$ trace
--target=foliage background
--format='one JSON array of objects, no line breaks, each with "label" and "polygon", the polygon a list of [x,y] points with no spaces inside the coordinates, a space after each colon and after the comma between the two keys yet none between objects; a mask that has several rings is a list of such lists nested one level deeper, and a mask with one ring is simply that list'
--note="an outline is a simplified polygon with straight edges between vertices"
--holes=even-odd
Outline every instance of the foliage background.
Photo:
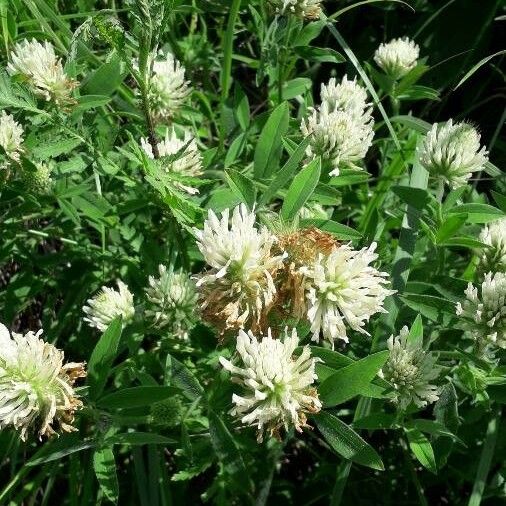
[{"label": "foliage background", "polygon": [[[207,403],[198,403],[194,392],[183,389],[182,401],[189,414],[184,424],[162,429],[151,426],[146,406],[112,413],[102,407],[83,412],[80,437],[66,436],[42,450],[53,456],[47,461],[38,442],[22,445],[10,431],[0,433],[1,504],[97,504],[119,494],[118,504],[159,505],[197,503],[205,499],[219,504],[243,504],[245,491],[255,484],[256,504],[328,504],[330,498],[338,505],[340,487],[345,485],[342,504],[417,504],[422,487],[428,504],[462,504],[471,493],[491,409],[486,402],[460,401],[458,435],[464,444],[455,444],[446,464],[448,437],[432,440],[439,472],[432,473],[413,461],[393,431],[375,430],[363,434],[384,460],[385,472],[354,465],[346,479],[346,464],[323,443],[317,432],[307,432],[295,439],[288,436],[285,448],[273,441],[258,446],[247,429],[233,433],[238,450],[223,449],[206,435],[207,419],[217,416],[214,427],[232,426],[227,413],[232,389],[225,374],[217,374],[217,358],[221,352],[210,329],[199,324],[189,346],[157,345],[157,336],[146,335],[142,320],[125,330],[108,392],[141,385],[162,384],[165,376],[180,378],[186,389],[189,381],[174,362],[168,368],[164,357],[168,351],[195,373],[206,390]],[[76,42],[75,31],[99,10],[106,9],[137,37],[141,28],[134,20],[128,2],[81,0],[74,2],[43,0],[3,0],[0,5],[3,62],[14,41],[24,37],[48,38],[63,56],[76,49],[69,66],[81,82],[80,94],[109,98],[102,103],[79,105],[63,123],[83,138],[82,142],[59,125],[57,116],[50,121],[20,108],[28,132],[26,143],[36,158],[55,162],[57,178],[54,194],[40,197],[26,192],[21,181],[2,182],[0,209],[0,321],[18,330],[44,328],[46,336],[75,360],[89,361],[99,336],[83,324],[81,307],[92,293],[118,276],[127,280],[134,293],[141,294],[148,275],[169,258],[197,273],[203,265],[187,229],[191,220],[173,216],[174,207],[148,186],[138,165],[126,156],[131,142],[147,134],[135,93],[135,85],[104,36]],[[359,61],[370,61],[379,42],[406,35],[415,38],[431,68],[421,82],[440,92],[440,100],[414,102],[402,107],[428,122],[469,119],[479,127],[493,164],[501,168],[506,156],[503,126],[505,118],[504,54],[488,62],[455,91],[456,83],[482,58],[502,50],[505,11],[501,1],[452,0],[448,1],[412,0],[413,11],[400,4],[375,3],[354,8],[339,17],[337,27]],[[259,133],[272,107],[265,82],[255,86],[255,69],[259,61],[258,34],[248,7],[260,4],[243,0],[234,30],[230,94],[223,88],[225,73],[230,1],[177,1],[161,40],[182,60],[195,90],[191,104],[183,113],[181,123],[199,133],[207,168],[199,205],[220,210],[237,200],[225,184],[223,165],[240,171],[252,161]],[[451,283],[445,276],[461,277],[471,256],[468,250],[449,251],[441,266],[436,257],[418,255],[414,281],[430,278],[433,284]],[[317,98],[320,85],[332,75],[355,74],[352,63],[311,62],[301,59],[294,63],[293,75],[311,78],[313,88],[303,95],[307,105]],[[482,504],[498,504],[505,499],[504,483],[506,442],[504,420],[499,417],[498,437]],[[131,428],[168,438],[169,442],[135,445],[119,439],[112,455],[107,444],[100,456],[105,465],[93,467],[94,453],[90,441],[100,444],[112,428]],[[392,195],[377,215],[383,261],[388,264],[394,253],[401,216],[396,210],[401,202]],[[341,205],[333,219],[357,228],[368,190],[360,185],[340,188]],[[504,180],[483,175],[469,201],[495,204],[490,190],[505,194]],[[324,28],[310,45],[344,52],[330,32]],[[379,142],[369,152],[367,163],[373,178],[381,177],[383,167],[374,162],[385,147]],[[240,85],[249,102],[247,129],[240,127],[241,94],[235,84]],[[367,355],[370,342],[358,339],[350,352],[355,358]],[[243,149],[235,157],[229,153],[240,130],[246,131]],[[328,16],[354,2],[327,1],[324,8]],[[350,417],[356,408],[356,399],[340,407],[340,416]],[[448,289],[455,297],[466,283],[456,278]],[[196,205],[183,209],[199,224],[202,220]],[[297,103],[292,101],[293,137],[297,137]],[[0,84],[1,107],[9,107],[4,85]],[[410,322],[416,313],[406,308],[399,320]],[[268,72],[276,63],[278,52],[266,63]],[[440,328],[437,319],[428,322],[429,331]],[[459,336],[450,328],[448,343]],[[94,472],[103,468],[99,486]],[[66,449],[80,449],[61,459]],[[480,228],[471,223],[469,235]]]}]

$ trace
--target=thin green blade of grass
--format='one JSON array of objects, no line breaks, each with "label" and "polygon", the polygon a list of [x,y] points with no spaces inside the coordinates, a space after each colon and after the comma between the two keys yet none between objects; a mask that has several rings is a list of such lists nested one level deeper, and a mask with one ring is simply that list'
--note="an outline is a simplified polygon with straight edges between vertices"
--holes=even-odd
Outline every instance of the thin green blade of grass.
[{"label": "thin green blade of grass", "polygon": [[486,480],[490,469],[498,435],[499,424],[501,417],[501,410],[499,409],[495,415],[490,420],[488,424],[484,443],[477,469],[477,473],[475,478],[471,495],[468,506],[480,506],[486,484]]}]

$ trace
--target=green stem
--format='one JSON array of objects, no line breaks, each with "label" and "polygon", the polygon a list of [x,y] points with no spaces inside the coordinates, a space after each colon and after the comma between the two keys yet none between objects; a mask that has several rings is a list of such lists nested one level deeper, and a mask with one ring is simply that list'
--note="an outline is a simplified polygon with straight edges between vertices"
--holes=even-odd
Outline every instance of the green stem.
[{"label": "green stem", "polygon": [[471,496],[469,500],[468,506],[479,506],[481,502],[487,478],[491,465],[497,439],[499,423],[501,415],[501,410],[498,408],[496,413],[490,420],[488,424],[485,438],[479,462]]},{"label": "green stem", "polygon": [[222,72],[220,81],[221,83],[221,105],[223,105],[227,98],[231,82],[232,59],[233,49],[234,30],[240,7],[241,0],[232,0],[227,25],[227,27],[224,39]]}]

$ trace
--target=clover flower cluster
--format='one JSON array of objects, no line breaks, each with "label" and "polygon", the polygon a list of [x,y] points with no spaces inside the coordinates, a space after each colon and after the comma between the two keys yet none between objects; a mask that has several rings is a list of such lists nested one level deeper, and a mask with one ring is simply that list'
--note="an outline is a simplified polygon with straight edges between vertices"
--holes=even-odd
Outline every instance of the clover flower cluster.
[{"label": "clover flower cluster", "polygon": [[34,39],[30,40],[26,39],[14,45],[7,68],[10,75],[16,75],[24,79],[33,92],[47,101],[52,101],[58,105],[67,105],[73,102],[71,95],[72,91],[78,83],[67,75],[64,70],[61,59],[56,54],[53,45],[49,42],[40,43]]},{"label": "clover flower cluster", "polygon": [[241,205],[234,209],[229,225],[230,211],[225,209],[220,220],[211,210],[202,230],[196,230],[197,244],[211,270],[201,275],[197,283],[204,310],[204,317],[223,332],[238,327],[265,331],[269,313],[273,310],[283,317],[304,318],[310,322],[314,340],[319,341],[321,336],[332,344],[337,338],[348,342],[347,327],[367,335],[365,324],[372,315],[383,311],[383,300],[393,292],[387,288],[387,274],[379,271],[370,264],[376,260],[375,244],[358,251],[347,245],[340,245],[328,234],[314,228],[274,233],[263,227],[256,229],[255,214]]},{"label": "clover flower cluster", "polygon": [[90,327],[94,327],[101,331],[105,331],[112,321],[116,318],[121,316],[123,325],[128,323],[134,318],[135,310],[133,303],[133,296],[127,285],[120,280],[117,281],[118,290],[105,286],[93,297],[87,300],[87,305],[83,306],[83,310],[86,315],[84,319]]},{"label": "clover flower cluster", "polygon": [[407,74],[417,65],[417,61],[419,57],[419,46],[407,37],[392,39],[390,42],[380,44],[374,55],[374,59],[377,65],[388,75],[394,79],[399,79],[403,77]]},{"label": "clover flower cluster", "polygon": [[248,323],[253,330],[262,328],[267,313],[275,299],[276,289],[273,279],[283,265],[283,254],[273,254],[276,237],[264,226],[257,228],[255,224],[256,214],[248,211],[245,205],[239,205],[232,211],[225,209],[220,218],[210,209],[203,230],[195,229],[198,247],[210,269],[197,280],[204,316],[223,330],[242,328]]},{"label": "clover flower cluster", "polygon": [[408,327],[403,327],[398,336],[391,336],[387,341],[389,352],[389,356],[379,375],[393,386],[393,401],[398,404],[401,410],[405,410],[412,402],[418,407],[423,407],[438,400],[438,387],[430,382],[439,376],[441,368],[436,365],[437,357],[423,350],[421,340],[410,339]]},{"label": "clover flower cluster", "polygon": [[374,134],[373,129],[374,121],[372,117],[372,109],[367,102],[367,94],[364,88],[355,81],[351,81],[345,76],[339,84],[334,78],[321,88],[321,105],[311,109],[308,117],[301,122],[301,130],[304,135],[311,137],[306,153],[309,158],[321,157],[324,164],[330,168],[330,175],[337,176],[342,168],[351,168],[360,169],[359,163],[363,160],[372,142]]},{"label": "clover flower cluster", "polygon": [[23,128],[19,123],[15,121],[13,116],[2,110],[0,117],[0,145],[3,149],[8,157],[18,162],[22,152],[22,148],[24,132]]},{"label": "clover flower cluster", "polygon": [[[195,139],[188,131],[185,131],[184,136],[181,140],[173,129],[167,131],[165,137],[161,142],[157,143],[157,147],[163,169],[167,172],[182,176],[191,177],[195,178],[203,174],[202,158]],[[149,158],[154,159],[153,148],[147,139],[143,138],[141,141],[141,146]],[[176,181],[175,186],[184,191],[190,194],[195,194],[199,191],[192,187]]]},{"label": "clover flower cluster", "polygon": [[149,80],[148,99],[155,121],[160,122],[171,120],[180,109],[187,99],[191,92],[189,82],[185,78],[185,69],[181,64],[170,52],[158,59],[155,59],[152,64],[152,72]]},{"label": "clover flower cluster", "polygon": [[302,19],[306,19],[311,20],[319,18],[322,10],[321,5],[321,0],[270,0],[277,14],[292,15]]},{"label": "clover flower cluster", "polygon": [[24,335],[12,333],[12,337],[5,325],[0,324],[0,430],[10,426],[18,431],[22,440],[26,440],[28,432],[35,429],[40,437],[53,435],[56,429],[65,432],[77,430],[72,426],[75,412],[82,407],[82,403],[74,389],[75,380],[87,376],[83,363],[64,363],[64,353],[41,339],[42,329],[35,333],[30,331]]},{"label": "clover flower cluster", "polygon": [[433,177],[441,181],[454,189],[466,184],[474,172],[481,171],[488,160],[488,153],[484,146],[480,148],[480,136],[477,130],[467,123],[455,123],[450,119],[446,123],[434,124],[426,135],[420,153],[420,161],[422,165],[429,173]]},{"label": "clover flower cluster", "polygon": [[491,223],[491,224],[484,227],[479,236],[479,240],[488,247],[482,249],[479,255],[479,267],[482,272],[489,272],[494,269],[497,272],[506,272],[506,218],[502,218]]},{"label": "clover flower cluster", "polygon": [[233,394],[232,401],[235,405],[231,413],[237,416],[244,425],[252,425],[257,427],[259,442],[266,431],[271,435],[277,435],[283,426],[286,431],[292,424],[299,433],[307,424],[306,413],[316,413],[322,408],[316,389],[312,386],[317,377],[315,371],[316,359],[311,357],[310,347],[304,346],[299,356],[294,355],[299,342],[296,329],[292,329],[290,334],[286,328],[284,338],[273,338],[270,327],[265,335],[258,338],[251,332],[238,331],[236,350],[240,359],[238,366],[221,356],[220,364],[233,375],[234,381],[242,386],[244,395]]},{"label": "clover flower cluster", "polygon": [[458,303],[456,309],[457,315],[461,317],[462,326],[475,341],[480,352],[485,352],[489,347],[506,349],[506,273],[500,272],[487,272],[482,283],[477,286],[470,282],[465,292],[466,299]]},{"label": "clover flower cluster", "polygon": [[188,339],[188,332],[193,328],[195,319],[193,315],[195,310],[197,300],[197,296],[194,283],[186,273],[169,270],[163,265],[159,265],[159,277],[149,276],[149,285],[145,290],[149,305],[145,312],[146,317],[152,322],[153,326],[159,329],[167,329],[177,337],[183,339]]}]

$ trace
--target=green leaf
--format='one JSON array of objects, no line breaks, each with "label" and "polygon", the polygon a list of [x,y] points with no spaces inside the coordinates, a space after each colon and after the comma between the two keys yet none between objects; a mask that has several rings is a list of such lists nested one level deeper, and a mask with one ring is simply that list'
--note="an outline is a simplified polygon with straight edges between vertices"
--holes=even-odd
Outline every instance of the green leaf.
[{"label": "green leaf", "polygon": [[247,130],[249,126],[250,122],[250,110],[248,97],[240,87],[236,83],[234,93],[234,112],[238,123],[243,131]]},{"label": "green leaf", "polygon": [[57,460],[77,452],[92,448],[96,445],[93,441],[79,441],[78,436],[76,435],[68,435],[59,439],[49,441],[32,456],[25,464],[27,466],[33,466]]},{"label": "green leaf", "polygon": [[121,85],[126,74],[120,58],[116,52],[114,52],[107,62],[103,63],[96,71],[94,71],[82,86],[82,92],[91,95],[96,95],[111,96],[117,88]]},{"label": "green leaf", "polygon": [[418,210],[422,210],[428,206],[430,202],[434,200],[432,196],[428,192],[426,189],[411,187],[413,186],[394,186],[391,190],[405,202],[405,203]]},{"label": "green leaf", "polygon": [[103,106],[107,104],[111,101],[111,97],[107,96],[99,95],[86,95],[79,97],[78,102],[73,110],[73,114],[82,112],[99,107]]},{"label": "green leaf", "polygon": [[423,324],[422,319],[420,314],[418,314],[410,329],[408,337],[408,342],[413,343],[414,347],[418,348],[422,346],[423,342]]},{"label": "green leaf", "polygon": [[367,430],[388,429],[392,429],[395,425],[395,421],[396,417],[392,414],[382,413],[375,413],[360,419],[353,422],[353,429]]},{"label": "green leaf", "polygon": [[109,445],[122,444],[133,446],[148,444],[165,445],[174,444],[178,442],[158,434],[145,432],[127,432],[125,433],[119,433],[107,438],[105,442]]},{"label": "green leaf", "polygon": [[447,217],[439,228],[436,234],[436,242],[440,244],[451,238],[464,224],[467,220],[468,216],[467,214],[456,214]]},{"label": "green leaf", "polygon": [[322,403],[327,407],[338,405],[358,395],[364,395],[367,387],[387,360],[389,352],[385,350],[359,360],[340,369],[333,375],[324,381],[318,389]]},{"label": "green leaf", "polygon": [[306,149],[312,137],[308,136],[299,144],[285,164],[279,171],[276,176],[261,196],[259,203],[261,205],[268,203],[276,194],[279,189],[283,188],[297,168],[305,153]]},{"label": "green leaf", "polygon": [[185,365],[172,356],[171,357],[171,370],[170,385],[180,389],[185,397],[192,401],[204,396],[204,390],[196,378]]},{"label": "green leaf", "polygon": [[384,470],[384,466],[378,453],[350,427],[336,417],[324,411],[312,416],[318,428],[329,445],[339,454],[345,458],[364,466],[379,470]]},{"label": "green leaf", "polygon": [[324,48],[308,46],[298,46],[294,48],[295,53],[302,58],[309,61],[319,62],[340,63],[345,62],[346,60],[343,55],[333,49],[329,48]]},{"label": "green leaf", "polygon": [[324,364],[335,369],[339,369],[348,365],[354,363],[354,360],[345,355],[330,349],[317,346],[310,346],[312,356],[317,357],[323,360]]},{"label": "green leaf", "polygon": [[487,204],[472,203],[455,206],[450,210],[450,214],[468,214],[468,223],[479,224],[483,224],[504,217],[504,213],[500,210]]},{"label": "green leaf", "polygon": [[45,142],[33,148],[32,151],[33,156],[41,160],[46,160],[50,158],[59,156],[63,154],[69,153],[81,144],[82,140],[70,137],[68,138],[61,138],[54,141]]},{"label": "green leaf", "polygon": [[121,316],[113,320],[101,337],[94,349],[88,363],[88,374],[89,396],[91,400],[97,399],[104,387],[112,365],[117,353],[122,331],[122,325]]},{"label": "green leaf", "polygon": [[256,197],[256,190],[253,181],[239,172],[233,169],[229,169],[224,173],[228,184],[231,189],[248,207],[251,211],[255,203]]},{"label": "green leaf", "polygon": [[329,185],[336,187],[348,186],[352,185],[365,183],[369,180],[371,176],[366,172],[362,170],[342,169],[337,177],[331,177],[329,181]]},{"label": "green leaf", "polygon": [[101,489],[105,497],[110,501],[116,504],[119,497],[119,486],[116,471],[116,465],[112,448],[107,447],[95,451],[93,458],[93,467]]},{"label": "green leaf", "polygon": [[409,444],[410,448],[417,459],[423,466],[433,473],[437,475],[437,468],[433,450],[429,440],[423,435],[421,431],[415,428],[406,428],[405,431]]},{"label": "green leaf", "polygon": [[100,398],[97,404],[100,407],[110,409],[120,409],[140,407],[149,405],[166,399],[173,396],[178,392],[175,388],[166,386],[140,386],[125,389],[112,393]]},{"label": "green leaf", "polygon": [[293,219],[311,195],[319,181],[321,170],[321,160],[318,158],[313,160],[295,176],[289,188],[281,210],[281,216],[284,220],[289,221]]},{"label": "green leaf", "polygon": [[219,459],[228,473],[236,478],[246,489],[250,489],[249,475],[246,468],[244,461],[235,441],[233,436],[223,422],[214,411],[210,410],[208,414],[209,422],[209,431],[212,444]]},{"label": "green leaf", "polygon": [[440,244],[440,246],[449,247],[461,247],[465,248],[474,249],[478,248],[480,249],[486,247],[487,245],[471,237],[465,236],[460,237],[453,237],[446,240]]},{"label": "green leaf", "polygon": [[268,177],[276,171],[282,152],[282,144],[281,139],[288,129],[289,117],[288,103],[284,102],[277,106],[273,111],[261,131],[254,155],[254,174],[256,179]]},{"label": "green leaf", "polygon": [[442,322],[446,320],[449,315],[453,316],[455,312],[455,306],[451,301],[438,297],[430,295],[407,293],[400,297],[403,302],[409,307],[432,321]]},{"label": "green leaf", "polygon": [[300,223],[302,227],[309,227],[313,226],[320,229],[333,235],[338,239],[343,240],[357,240],[362,238],[362,234],[356,230],[348,226],[338,223],[334,221],[322,219],[303,219]]},{"label": "green leaf", "polygon": [[289,100],[301,95],[302,95],[311,89],[312,83],[311,79],[305,78],[295,78],[282,84],[282,100]]}]

